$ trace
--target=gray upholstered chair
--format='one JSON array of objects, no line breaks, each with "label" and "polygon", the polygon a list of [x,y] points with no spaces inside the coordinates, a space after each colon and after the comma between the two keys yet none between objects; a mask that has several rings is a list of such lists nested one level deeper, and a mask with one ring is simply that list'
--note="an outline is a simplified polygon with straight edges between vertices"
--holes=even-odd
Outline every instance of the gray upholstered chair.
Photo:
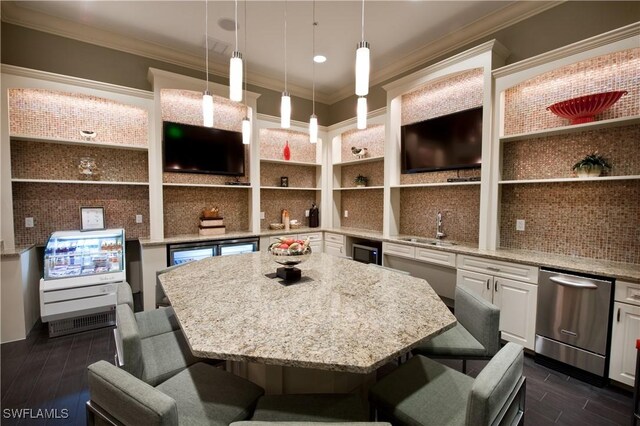
[{"label": "gray upholstered chair", "polygon": [[204,363],[198,363],[193,365],[155,387],[151,386],[128,373],[105,361],[100,361],[88,366],[88,381],[91,399],[87,402],[87,418],[89,426],[106,424],[127,426],[150,425],[166,426],[183,425],[193,426],[206,425],[225,426],[233,422],[246,419],[250,417],[258,397],[264,393],[262,388],[246,380]]},{"label": "gray upholstered chair", "polygon": [[455,293],[455,315],[458,322],[454,327],[422,344],[415,348],[412,353],[432,358],[453,359],[459,359],[463,360],[462,371],[466,374],[466,360],[473,359],[490,359],[500,348],[500,334],[499,330],[500,312],[498,307],[490,303],[478,295],[457,285]]},{"label": "gray upholstered chair", "polygon": [[131,288],[128,283],[123,281],[117,284],[116,293],[117,301],[117,305],[126,304],[134,311],[134,302]]},{"label": "gray upholstered chair", "polygon": [[370,391],[370,400],[375,408],[378,419],[391,422],[394,426],[411,425],[470,425],[477,426],[511,424],[519,424],[523,422],[525,390],[525,379],[522,375],[523,369],[523,347],[514,343],[509,343],[496,354],[475,379],[420,355],[416,356],[374,385]]},{"label": "gray upholstered chair", "polygon": [[145,326],[146,337],[142,336],[135,316],[127,304],[116,306],[116,344],[118,363],[122,368],[134,376],[154,386],[175,375],[189,366],[200,360],[193,356],[187,342],[180,330],[158,334],[153,334],[153,326]]},{"label": "gray upholstered chair", "polygon": [[370,419],[361,397],[356,394],[306,394],[298,395],[293,394],[289,395],[269,395],[261,397],[258,401],[251,421],[304,422],[365,422]]},{"label": "gray upholstered chair", "polygon": [[178,268],[185,265],[180,263],[179,265],[175,265],[156,271],[156,306],[163,307],[170,306],[170,302],[165,294],[163,289],[159,280],[159,276],[165,273],[169,272]]},{"label": "gray upholstered chair", "polygon": [[147,311],[137,312],[134,314],[141,339],[154,336],[161,334],[174,332],[180,330],[180,325],[175,315],[173,308],[169,306]]}]

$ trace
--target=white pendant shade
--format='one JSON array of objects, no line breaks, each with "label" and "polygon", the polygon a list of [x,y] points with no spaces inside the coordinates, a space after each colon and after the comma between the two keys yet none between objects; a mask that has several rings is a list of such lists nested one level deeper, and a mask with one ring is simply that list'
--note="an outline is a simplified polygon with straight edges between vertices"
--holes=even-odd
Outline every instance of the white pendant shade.
[{"label": "white pendant shade", "polygon": [[367,96],[369,89],[370,57],[369,42],[363,41],[358,44],[356,52],[356,85],[355,92],[357,96]]},{"label": "white pendant shade", "polygon": [[229,95],[230,100],[237,102],[242,101],[243,69],[243,64],[242,55],[239,51],[234,51],[230,60],[230,69],[229,73],[230,77],[229,90],[230,90]]},{"label": "white pendant shade", "polygon": [[214,121],[214,116],[213,118],[214,110],[213,98],[209,91],[205,91],[203,94],[203,101],[202,105],[203,115],[203,125],[206,127],[213,127]]},{"label": "white pendant shade", "polygon": [[367,125],[367,101],[366,97],[359,97],[357,101],[357,129],[366,129]]},{"label": "white pendant shade", "polygon": [[242,138],[243,144],[248,145],[250,144],[251,140],[251,122],[249,118],[248,117],[244,117],[242,121]]},{"label": "white pendant shade", "polygon": [[314,114],[310,117],[309,126],[310,143],[315,144],[317,143],[318,137],[318,123],[317,116]]},{"label": "white pendant shade", "polygon": [[291,108],[291,99],[288,92],[283,92],[281,100],[281,127],[285,129],[290,128]]}]

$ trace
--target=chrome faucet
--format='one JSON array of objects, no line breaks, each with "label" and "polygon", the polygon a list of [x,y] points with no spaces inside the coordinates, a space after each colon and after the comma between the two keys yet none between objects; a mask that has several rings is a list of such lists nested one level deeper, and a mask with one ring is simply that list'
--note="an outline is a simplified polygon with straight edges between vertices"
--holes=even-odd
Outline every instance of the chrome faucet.
[{"label": "chrome faucet", "polygon": [[436,231],[436,239],[440,240],[441,239],[445,237],[446,235],[442,230],[442,220],[443,216],[440,210],[437,214],[437,218],[436,223],[437,224]]}]

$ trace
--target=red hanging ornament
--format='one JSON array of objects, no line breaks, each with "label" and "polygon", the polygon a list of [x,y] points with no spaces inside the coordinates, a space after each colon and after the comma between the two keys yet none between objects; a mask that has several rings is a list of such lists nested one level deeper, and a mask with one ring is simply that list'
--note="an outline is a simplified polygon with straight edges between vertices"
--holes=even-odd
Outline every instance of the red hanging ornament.
[{"label": "red hanging ornament", "polygon": [[291,157],[291,153],[289,145],[287,140],[284,147],[283,151],[283,155],[284,159],[288,161]]}]

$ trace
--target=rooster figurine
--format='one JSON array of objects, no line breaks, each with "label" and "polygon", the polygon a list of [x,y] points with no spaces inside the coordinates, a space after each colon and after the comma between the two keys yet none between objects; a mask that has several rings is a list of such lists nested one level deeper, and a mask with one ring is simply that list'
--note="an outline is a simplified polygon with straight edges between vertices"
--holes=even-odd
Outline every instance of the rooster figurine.
[{"label": "rooster figurine", "polygon": [[361,159],[365,157],[367,153],[367,148],[359,148],[353,147],[352,146],[351,151],[355,158]]}]

